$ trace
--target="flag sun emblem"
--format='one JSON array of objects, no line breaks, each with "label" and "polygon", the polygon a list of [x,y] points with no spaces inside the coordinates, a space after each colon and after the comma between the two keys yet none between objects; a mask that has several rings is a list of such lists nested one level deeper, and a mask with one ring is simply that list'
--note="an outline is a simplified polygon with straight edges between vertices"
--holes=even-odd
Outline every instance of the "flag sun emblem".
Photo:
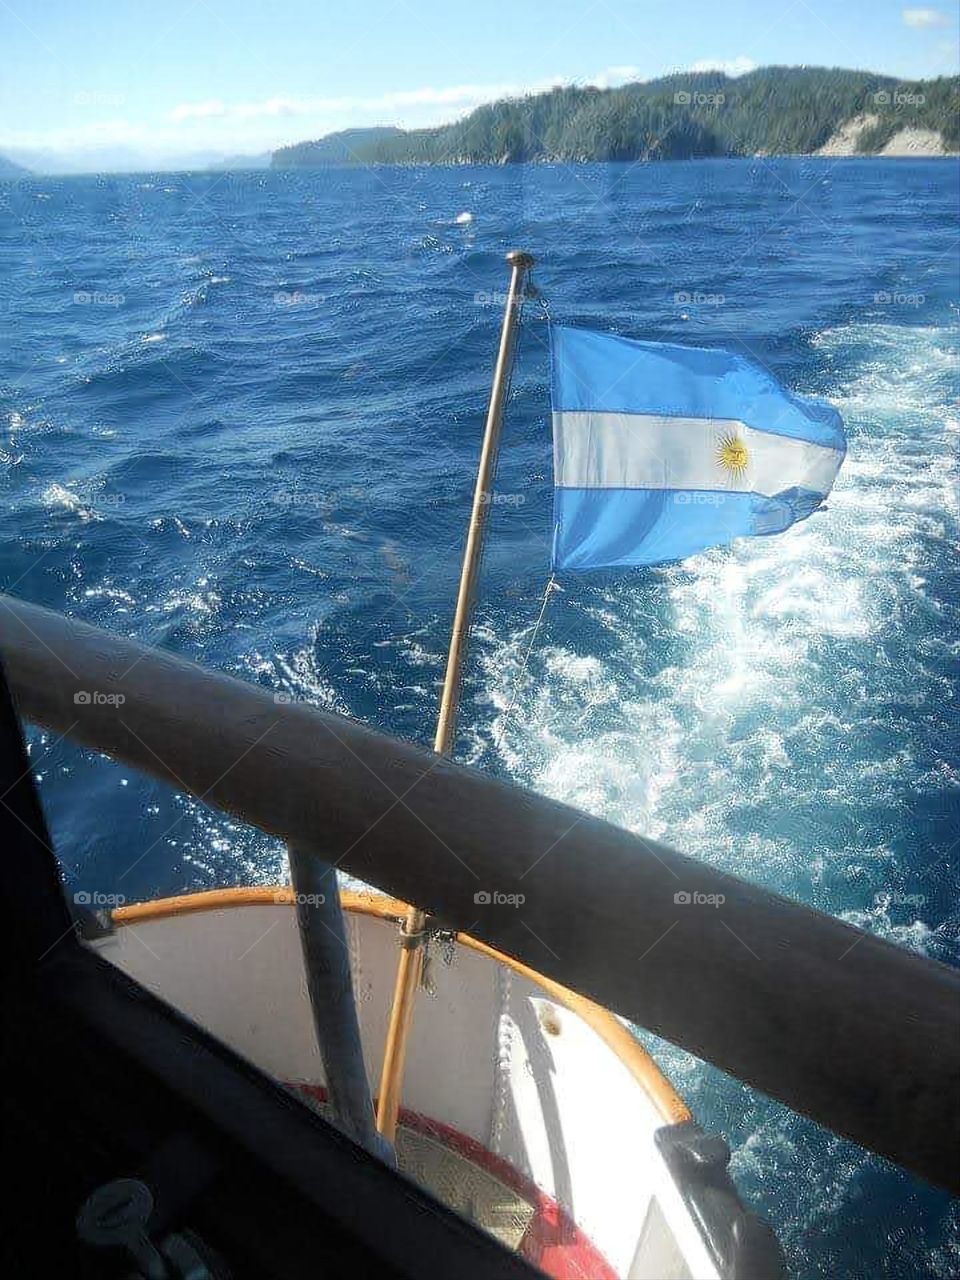
[{"label": "flag sun emblem", "polygon": [[736,435],[731,434],[721,438],[717,448],[717,461],[720,467],[733,479],[740,479],[744,474],[747,468],[749,460],[749,455],[744,441]]}]

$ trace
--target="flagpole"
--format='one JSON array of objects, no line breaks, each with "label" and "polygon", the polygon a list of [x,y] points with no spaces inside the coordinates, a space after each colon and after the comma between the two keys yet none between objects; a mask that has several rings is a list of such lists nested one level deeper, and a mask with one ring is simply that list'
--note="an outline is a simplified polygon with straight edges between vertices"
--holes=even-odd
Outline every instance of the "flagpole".
[{"label": "flagpole", "polygon": [[[434,744],[436,754],[450,755],[456,731],[462,666],[467,642],[491,490],[494,477],[504,405],[514,349],[524,278],[535,263],[531,254],[513,250],[505,256],[511,272],[466,541]],[[414,906],[409,908],[401,930],[400,943],[401,948],[386,1040],[380,1086],[377,1122],[381,1134],[389,1141],[394,1141],[415,997],[422,972],[426,914]]]}]

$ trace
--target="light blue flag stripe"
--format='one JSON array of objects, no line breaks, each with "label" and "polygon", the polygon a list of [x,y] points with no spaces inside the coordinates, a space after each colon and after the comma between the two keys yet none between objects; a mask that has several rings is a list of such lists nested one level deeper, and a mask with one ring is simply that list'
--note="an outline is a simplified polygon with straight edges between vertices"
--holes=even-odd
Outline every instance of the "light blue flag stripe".
[{"label": "light blue flag stripe", "polygon": [[682,559],[743,536],[780,533],[815,509],[823,496],[807,493],[773,499],[750,493],[720,493],[713,491],[631,490],[559,488],[555,490],[553,568],[561,570],[584,570],[605,567],[635,567]]},{"label": "light blue flag stripe", "polygon": [[805,440],[844,451],[846,444],[841,417],[831,405],[787,392],[763,367],[742,356],[726,351],[640,341],[584,329],[553,325],[551,331],[553,411],[574,410],[739,420],[756,429]]},{"label": "light blue flag stripe", "polygon": [[584,330],[554,326],[551,334],[555,482],[553,564],[557,570],[646,565],[679,559],[742,536],[778,533],[812,513],[829,491],[845,455],[845,438],[841,417],[832,406],[793,395],[779,386],[765,370],[732,353],[636,341]]}]

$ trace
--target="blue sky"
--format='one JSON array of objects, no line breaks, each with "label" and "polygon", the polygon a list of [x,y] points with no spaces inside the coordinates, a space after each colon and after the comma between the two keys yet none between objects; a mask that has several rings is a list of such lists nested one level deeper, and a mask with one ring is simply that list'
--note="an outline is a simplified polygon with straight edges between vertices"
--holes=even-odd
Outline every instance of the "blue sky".
[{"label": "blue sky", "polygon": [[0,151],[48,149],[76,152],[125,148],[159,158],[204,151],[251,153],[349,126],[388,123],[415,126],[449,120],[492,98],[562,82],[612,84],[716,64],[735,72],[770,63],[855,66],[914,78],[957,71],[957,3],[911,7],[885,0],[476,0],[340,0],[52,0],[0,0]]}]

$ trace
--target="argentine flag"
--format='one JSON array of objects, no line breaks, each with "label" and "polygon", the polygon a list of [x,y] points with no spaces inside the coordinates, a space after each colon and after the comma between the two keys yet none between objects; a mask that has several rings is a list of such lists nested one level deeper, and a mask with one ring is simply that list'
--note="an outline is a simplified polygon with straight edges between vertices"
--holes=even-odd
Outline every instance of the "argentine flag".
[{"label": "argentine flag", "polygon": [[555,484],[553,566],[557,571],[647,565],[679,559],[742,536],[776,534],[810,515],[829,493],[844,458],[846,443],[841,416],[830,405],[789,393],[760,365],[730,352],[627,339],[591,330],[551,326],[552,392]]}]

